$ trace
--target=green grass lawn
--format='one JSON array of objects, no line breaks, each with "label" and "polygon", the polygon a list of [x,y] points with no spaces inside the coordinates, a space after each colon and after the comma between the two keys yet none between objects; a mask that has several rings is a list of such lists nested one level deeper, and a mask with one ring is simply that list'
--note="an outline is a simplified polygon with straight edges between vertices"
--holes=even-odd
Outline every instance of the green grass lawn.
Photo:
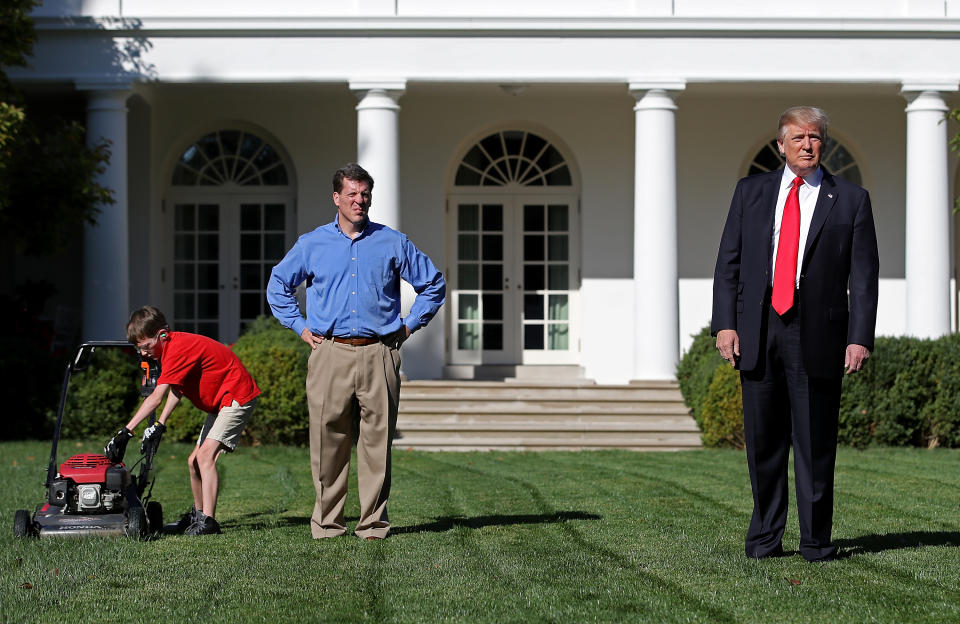
[{"label": "green grass lawn", "polygon": [[[792,512],[784,545],[794,556],[764,561],[746,560],[742,542],[752,504],[743,453],[730,450],[675,453],[583,452],[445,454],[396,451],[391,502],[392,538],[379,543],[349,537],[312,541],[308,523],[314,500],[306,449],[278,447],[243,448],[220,461],[223,482],[218,516],[225,534],[195,538],[178,536],[143,542],[122,538],[18,540],[11,536],[15,509],[32,509],[44,498],[46,443],[0,443],[0,507],[7,529],[0,529],[0,622],[252,622],[256,621],[375,622],[960,622],[960,451],[900,449],[840,450],[834,538],[849,557],[829,564],[808,564],[796,553],[798,530]],[[191,503],[185,464],[188,445],[162,444],[153,498],[163,503],[167,520],[177,518]],[[350,527],[358,515],[354,474],[346,511]],[[68,444],[61,454],[96,450],[96,445]]]}]

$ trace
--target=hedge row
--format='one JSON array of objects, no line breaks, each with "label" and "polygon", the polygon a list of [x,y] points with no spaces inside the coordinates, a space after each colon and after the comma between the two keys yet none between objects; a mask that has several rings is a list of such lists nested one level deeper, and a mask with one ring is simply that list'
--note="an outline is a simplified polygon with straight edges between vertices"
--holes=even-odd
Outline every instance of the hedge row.
[{"label": "hedge row", "polygon": [[[844,378],[839,418],[839,444],[862,448],[871,445],[943,447],[960,447],[960,336],[950,335],[934,340],[900,337],[879,337],[875,349],[862,371]],[[743,447],[742,402],[740,398],[739,375],[716,353],[715,340],[706,327],[694,337],[693,344],[679,363],[677,374],[682,393],[701,430],[703,443],[707,446]]]},{"label": "hedge row", "polygon": [[[304,386],[310,349],[297,336],[270,317],[261,317],[249,326],[232,348],[253,376],[261,390],[261,396],[253,418],[244,432],[243,444],[275,443],[303,445],[308,442],[308,418]],[[108,438],[129,420],[139,403],[139,363],[132,350],[100,349],[95,354],[88,369],[73,374],[66,406],[62,436],[74,438]],[[195,441],[207,415],[184,399],[169,419],[165,439],[173,441]],[[55,413],[50,409],[47,419],[51,426]]]}]

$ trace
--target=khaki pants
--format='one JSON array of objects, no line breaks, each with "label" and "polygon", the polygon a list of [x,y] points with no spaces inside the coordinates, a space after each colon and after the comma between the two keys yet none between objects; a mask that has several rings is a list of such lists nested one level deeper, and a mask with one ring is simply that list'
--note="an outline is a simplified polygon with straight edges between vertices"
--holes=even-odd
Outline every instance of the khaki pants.
[{"label": "khaki pants", "polygon": [[358,486],[361,514],[354,532],[359,537],[385,537],[389,531],[387,508],[391,479],[391,444],[396,425],[400,388],[400,352],[381,343],[357,347],[325,340],[310,354],[306,386],[310,420],[310,443],[311,467],[316,493],[316,502],[311,521],[311,531],[314,538],[336,537],[345,533],[344,508],[348,485],[352,424],[355,407],[359,409]]}]

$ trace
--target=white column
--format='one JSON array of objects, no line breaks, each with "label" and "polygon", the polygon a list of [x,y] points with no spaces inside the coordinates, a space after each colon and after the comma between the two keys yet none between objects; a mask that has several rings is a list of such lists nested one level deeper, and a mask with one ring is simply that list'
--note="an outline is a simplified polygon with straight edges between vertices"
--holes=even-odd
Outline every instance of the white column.
[{"label": "white column", "polygon": [[88,92],[86,135],[88,145],[95,145],[105,139],[109,141],[110,160],[104,171],[96,177],[99,184],[112,190],[115,203],[102,207],[96,225],[87,225],[84,230],[82,339],[124,339],[126,322],[129,318],[129,260],[127,130],[127,112],[126,101],[131,92],[120,85],[78,85],[79,90]]},{"label": "white column", "polygon": [[360,101],[357,107],[357,162],[369,172],[375,181],[371,214],[371,220],[399,230],[400,224],[398,129],[398,119],[400,108],[396,101],[404,94],[406,84],[404,80],[371,82],[365,81],[350,81],[350,88],[357,96]]},{"label": "white column", "polygon": [[939,84],[919,84],[903,83],[902,94],[907,100],[906,173],[906,230],[905,253],[906,301],[906,332],[910,335],[927,338],[942,336],[950,332],[950,222],[951,204],[949,196],[947,126],[944,120],[948,109],[941,92],[957,90],[957,83]]},{"label": "white column", "polygon": [[634,236],[634,365],[633,378],[641,380],[674,379],[679,355],[679,335],[677,235],[676,112],[675,95],[686,87],[683,81],[665,82],[630,82],[629,91],[636,98],[635,115]]}]

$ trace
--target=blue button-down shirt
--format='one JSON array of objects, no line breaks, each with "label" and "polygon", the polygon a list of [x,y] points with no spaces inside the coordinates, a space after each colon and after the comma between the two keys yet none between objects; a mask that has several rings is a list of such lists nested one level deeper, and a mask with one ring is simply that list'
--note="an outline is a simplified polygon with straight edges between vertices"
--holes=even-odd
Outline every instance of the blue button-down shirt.
[{"label": "blue button-down shirt", "polygon": [[[266,293],[274,316],[284,325],[299,334],[308,327],[316,334],[341,337],[360,336],[364,337],[385,336],[398,330],[405,324],[412,332],[424,326],[431,320],[445,300],[445,281],[428,256],[419,250],[405,235],[386,226],[368,221],[363,231],[354,240],[342,232],[336,220],[301,236],[280,262],[272,270]],[[407,317],[401,320],[400,278],[411,284],[418,294]],[[294,290],[305,280],[306,286],[307,319],[301,317]]]}]

